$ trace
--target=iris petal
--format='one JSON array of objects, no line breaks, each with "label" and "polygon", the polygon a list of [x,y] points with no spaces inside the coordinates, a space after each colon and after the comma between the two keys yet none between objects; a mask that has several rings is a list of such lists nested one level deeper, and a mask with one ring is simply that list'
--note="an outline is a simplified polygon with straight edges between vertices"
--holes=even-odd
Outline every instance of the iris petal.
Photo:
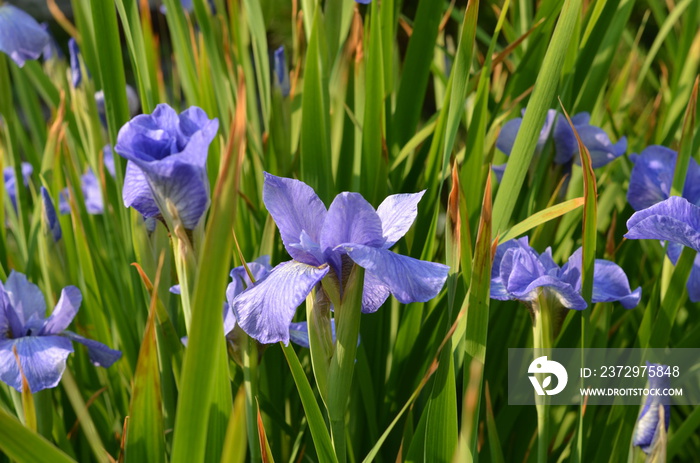
[{"label": "iris petal", "polygon": [[237,296],[233,301],[232,308],[239,324],[244,331],[263,344],[267,344],[281,341],[289,344],[289,326],[298,306],[302,303],[313,288],[329,271],[328,267],[319,268],[294,261],[288,261],[278,265],[265,277],[258,281],[251,287]]},{"label": "iris petal", "polygon": [[44,48],[49,42],[49,35],[32,17],[23,11],[9,4],[0,5],[0,50],[10,56],[17,65],[22,67],[26,60],[33,60],[38,59]]},{"label": "iris petal", "polygon": [[161,214],[153,197],[151,189],[143,172],[135,163],[128,161],[127,164],[123,190],[123,199],[125,207],[133,207],[146,218],[155,217]]},{"label": "iris petal", "polygon": [[411,194],[399,194],[388,196],[380,205],[377,209],[377,213],[381,221],[383,235],[386,241],[383,246],[386,249],[392,247],[398,240],[404,236],[413,224],[417,215],[417,206],[426,191],[424,190],[420,192]]},{"label": "iris petal", "polygon": [[690,203],[686,199],[675,196],[634,214],[627,222],[628,232],[625,237],[629,239],[655,239],[678,243],[696,250],[700,250],[700,208]]},{"label": "iris petal", "polygon": [[371,273],[387,286],[400,303],[425,302],[437,296],[444,285],[449,267],[442,264],[418,260],[407,256],[403,256],[381,248],[374,248],[357,244],[347,244],[342,247],[353,261]]},{"label": "iris petal", "polygon": [[66,367],[66,358],[74,350],[69,340],[60,336],[28,336],[15,339],[0,341],[0,380],[6,383],[21,392],[22,388],[22,381],[20,371],[13,351],[15,347],[25,377],[32,393],[48,388],[56,387]]},{"label": "iris petal", "polygon": [[362,306],[362,313],[375,313],[386,300],[391,293],[389,287],[383,283],[380,279],[370,272],[365,272]]},{"label": "iris petal", "polygon": [[592,302],[606,302],[619,301],[627,310],[636,307],[640,300],[641,296],[641,288],[631,291],[628,279],[621,267],[614,263],[603,259],[596,259],[595,263],[594,272],[593,293]]},{"label": "iris petal", "polygon": [[12,271],[5,284],[5,290],[8,294],[10,302],[15,311],[23,323],[25,323],[34,316],[43,319],[46,311],[46,303],[43,295],[36,285],[28,281],[26,275]]},{"label": "iris petal", "polygon": [[104,344],[90,339],[88,339],[70,331],[66,330],[61,333],[61,335],[69,339],[80,343],[87,347],[90,360],[94,365],[106,368],[110,366],[115,362],[121,358],[121,352],[110,348]]},{"label": "iris petal", "polygon": [[302,182],[297,180],[279,177],[266,173],[264,175],[263,200],[266,207],[272,216],[279,230],[285,247],[290,255],[296,260],[312,265],[322,265],[311,253],[292,247],[293,244],[299,244],[302,231],[305,231],[314,242],[320,243],[321,230],[327,213],[325,206],[311,187]]},{"label": "iris petal", "polygon": [[74,318],[78,311],[82,301],[82,295],[79,289],[74,286],[69,286],[62,289],[61,296],[52,313],[46,320],[39,334],[42,336],[59,334],[68,327]]}]

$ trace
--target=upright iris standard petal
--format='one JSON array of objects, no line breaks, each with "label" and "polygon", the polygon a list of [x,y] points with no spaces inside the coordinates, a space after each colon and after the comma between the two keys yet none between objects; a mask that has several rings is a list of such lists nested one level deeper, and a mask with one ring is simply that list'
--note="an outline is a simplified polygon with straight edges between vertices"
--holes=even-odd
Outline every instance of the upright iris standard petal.
[{"label": "upright iris standard petal", "polygon": [[621,267],[614,263],[603,259],[596,259],[594,269],[594,277],[592,303],[618,301],[627,309],[631,309],[637,306],[641,298],[641,287],[631,291],[628,279]]},{"label": "upright iris standard petal", "polygon": [[400,255],[384,249],[355,244],[347,244],[342,247],[350,258],[357,264],[373,275],[387,287],[400,303],[425,302],[437,296],[444,285],[449,269],[447,265],[424,261]]},{"label": "upright iris standard petal", "polygon": [[283,97],[287,97],[291,91],[289,75],[287,68],[284,46],[281,46],[274,51],[273,63],[274,67],[275,81],[279,88]]},{"label": "upright iris standard petal", "polygon": [[9,276],[4,286],[4,289],[15,312],[23,324],[34,318],[44,318],[46,309],[46,303],[43,295],[38,287],[34,284],[28,281],[27,277],[23,274],[13,270]]},{"label": "upright iris standard petal", "polygon": [[27,60],[35,60],[39,58],[44,48],[49,42],[49,35],[32,17],[23,11],[9,4],[0,4],[0,51],[10,56],[17,65],[22,67]]},{"label": "upright iris standard petal", "polygon": [[296,260],[312,265],[320,266],[323,262],[319,261],[316,253],[310,251],[307,246],[302,246],[302,232],[304,232],[313,243],[320,243],[320,236],[327,212],[323,203],[311,187],[300,181],[276,176],[264,172],[263,200],[278,228],[287,252]]},{"label": "upright iris standard petal", "polygon": [[404,236],[413,224],[417,215],[417,206],[426,191],[424,190],[420,192],[412,194],[398,194],[389,196],[381,203],[377,209],[377,213],[382,222],[382,230],[385,241],[383,247],[387,249],[393,246],[398,240]]},{"label": "upright iris standard petal", "polygon": [[629,239],[651,239],[667,241],[700,250],[700,208],[690,203],[684,198],[673,196],[668,199],[636,213],[627,221],[628,233],[624,236]]},{"label": "upright iris standard petal", "polygon": [[358,193],[345,193],[338,194],[329,208],[321,233],[320,246],[327,259],[341,278],[342,255],[335,251],[336,246],[346,243],[350,243],[375,247],[383,247],[385,240],[382,234],[382,222],[374,208]]},{"label": "upright iris standard petal", "polygon": [[193,107],[179,115],[167,105],[159,104],[153,114],[138,116],[126,124],[119,132],[116,151],[128,160],[127,171],[123,193],[124,205],[136,207],[146,218],[155,216],[154,203],[162,216],[181,222],[186,229],[194,229],[209,206],[209,186],[206,168],[208,149],[218,130],[218,120],[209,120],[203,110]]},{"label": "upright iris standard petal", "polygon": [[82,302],[82,295],[78,288],[74,286],[68,286],[63,289],[59,300],[51,315],[46,319],[44,324],[38,335],[51,335],[58,334],[67,329],[77,313]]},{"label": "upright iris standard petal", "polygon": [[289,261],[278,265],[264,278],[259,281],[235,298],[232,308],[236,316],[238,324],[247,333],[262,343],[267,344],[281,341],[288,345],[290,339],[289,328],[297,307],[302,303],[313,288],[329,272],[329,267],[316,267],[294,261]]},{"label": "upright iris standard petal", "polygon": [[[27,380],[30,389],[32,393],[57,386],[65,369],[67,356],[74,351],[70,340],[60,336],[53,335],[49,336],[28,336],[15,339],[0,340],[0,380],[14,388],[18,391],[22,391],[22,378],[17,360],[18,357],[22,368],[22,372]],[[17,358],[14,352],[16,348]]]},{"label": "upright iris standard petal", "polygon": [[55,242],[59,241],[62,236],[62,230],[57,216],[55,207],[47,189],[43,185],[40,189],[42,204],[42,217]]},{"label": "upright iris standard petal", "polygon": [[[668,430],[670,419],[670,396],[664,395],[650,395],[646,396],[643,408],[637,420],[637,423],[633,437],[633,445],[640,447],[646,453],[650,452],[657,437],[658,428],[661,425],[659,421],[659,408],[664,408],[664,421],[663,426]],[[653,375],[649,374],[649,389],[653,389],[662,390],[670,387],[670,377],[665,375]],[[655,373],[659,367],[662,372],[668,368],[666,365],[661,365],[647,362],[647,370],[654,369]]]}]

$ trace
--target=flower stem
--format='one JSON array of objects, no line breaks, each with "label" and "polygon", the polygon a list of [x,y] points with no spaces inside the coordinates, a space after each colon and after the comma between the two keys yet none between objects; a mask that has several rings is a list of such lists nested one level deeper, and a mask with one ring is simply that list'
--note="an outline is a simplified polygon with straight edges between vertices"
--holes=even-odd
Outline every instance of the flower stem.
[{"label": "flower stem", "polygon": [[[550,303],[546,294],[541,294],[533,305],[534,313],[533,338],[534,356],[536,358],[550,355],[554,339],[554,329],[553,322],[555,305]],[[547,395],[535,395],[538,424],[538,463],[546,463],[548,459],[549,409],[549,401]]]},{"label": "flower stem", "polygon": [[346,462],[345,419],[352,380],[359,332],[364,278],[364,269],[354,264],[344,291],[341,302],[335,309],[337,340],[336,338],[335,351],[330,363],[328,401],[327,406],[330,420],[332,440],[336,455],[339,463]]},{"label": "flower stem", "polygon": [[328,380],[330,361],[333,354],[333,344],[330,321],[330,304],[322,289],[312,290],[306,300],[307,324],[309,338],[310,352],[314,376],[321,396],[325,404],[327,404],[328,390]]}]

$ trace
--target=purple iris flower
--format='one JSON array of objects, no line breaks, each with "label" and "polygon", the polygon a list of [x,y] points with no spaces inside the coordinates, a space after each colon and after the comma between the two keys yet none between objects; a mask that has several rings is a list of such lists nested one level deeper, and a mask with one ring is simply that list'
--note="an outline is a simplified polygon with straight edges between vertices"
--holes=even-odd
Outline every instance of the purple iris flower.
[{"label": "purple iris flower", "polygon": [[138,115],[120,129],[115,149],[120,155],[128,160],[123,191],[124,206],[136,208],[145,218],[170,216],[171,209],[166,205],[169,201],[174,210],[185,229],[194,229],[208,208],[210,201],[210,190],[206,167],[209,146],[218,131],[218,119],[209,119],[203,109],[192,107],[178,115],[168,104],[159,104],[151,115]]},{"label": "purple iris flower", "polygon": [[[638,155],[629,156],[634,163],[631,174],[627,198],[631,206],[637,211],[641,211],[669,198],[677,160],[677,152],[662,146],[654,145],[645,149]],[[694,159],[690,158],[682,196],[691,204],[700,205],[700,167]],[[688,294],[691,301],[696,302],[700,301],[700,254],[696,258],[687,283]],[[682,249],[682,244],[671,239],[667,249],[667,254],[673,263],[676,263]],[[638,229],[636,233],[644,234],[643,229]]]},{"label": "purple iris flower", "polygon": [[[98,179],[90,167],[87,172],[81,176],[81,188],[85,202],[87,213],[95,215],[104,213],[104,204],[101,187]],[[103,160],[105,169],[109,172],[112,177],[115,177],[115,167],[112,150],[108,144],[103,149]],[[62,214],[70,214],[70,206],[68,200],[68,189],[66,188],[59,193],[59,212]]]},{"label": "purple iris flower", "polygon": [[[561,268],[552,259],[551,248],[547,248],[544,253],[539,254],[529,246],[527,236],[519,239],[506,242],[498,246],[492,269],[491,280],[491,298],[499,300],[519,300],[530,304],[536,301],[541,292],[553,298],[565,309],[584,310],[588,306],[581,295],[582,251],[580,247]],[[597,258],[595,262],[592,303],[618,301],[627,309],[635,308],[641,297],[641,288],[631,291],[629,282],[623,270],[616,263]]]},{"label": "purple iris flower", "polygon": [[49,36],[45,30],[29,15],[23,11],[9,4],[2,4],[0,7],[0,51],[10,56],[11,58],[18,66],[22,67],[26,60],[34,60],[38,59],[44,48],[49,43]]},{"label": "purple iris flower", "polygon": [[289,74],[287,70],[285,51],[284,46],[281,46],[274,51],[274,72],[276,79],[276,83],[279,87],[283,97],[287,97],[290,92],[290,85]]},{"label": "purple iris flower", "polygon": [[77,88],[80,84],[82,80],[82,71],[79,58],[80,52],[79,48],[75,39],[71,37],[68,42],[68,46],[70,58],[70,64],[73,88]]},{"label": "purple iris flower", "polygon": [[[633,437],[633,445],[638,446],[647,454],[650,452],[657,437],[657,433],[659,426],[659,408],[661,405],[664,409],[664,426],[667,431],[670,423],[670,396],[658,395],[648,395],[641,412],[638,418],[636,428]],[[666,389],[670,387],[670,376],[661,374],[660,376],[656,374],[659,370],[663,373],[668,367],[663,365],[647,362],[647,369],[655,372],[654,376],[649,375],[649,389]]]},{"label": "purple iris flower", "polygon": [[63,289],[59,300],[51,315],[45,319],[46,305],[44,297],[38,287],[28,281],[25,275],[12,271],[4,285],[0,284],[0,380],[20,391],[22,390],[22,380],[14,350],[16,350],[23,373],[27,380],[32,393],[57,386],[66,367],[66,359],[73,350],[72,340],[87,346],[91,362],[96,366],[109,367],[121,357],[121,352],[109,348],[103,344],[80,336],[66,329],[76,315],[83,298],[78,288],[70,286]]},{"label": "purple iris flower", "polygon": [[365,276],[362,309],[364,313],[375,312],[392,293],[401,303],[424,302],[435,297],[443,287],[448,271],[447,266],[395,254],[389,250],[409,229],[417,216],[417,205],[424,193],[391,195],[375,210],[360,194],[347,192],[338,194],[328,210],[310,186],[298,180],[278,177],[265,173],[263,200],[279,229],[285,248],[294,260],[281,263],[266,276],[235,298],[232,305],[241,328],[258,341],[265,344],[281,341],[288,344],[290,338],[289,327],[297,308],[311,291],[332,270],[341,283],[353,262],[365,269]]},{"label": "purple iris flower", "polygon": [[[626,138],[622,137],[616,144],[612,143],[605,131],[598,127],[590,125],[590,113],[584,112],[572,116],[572,121],[582,141],[591,154],[593,168],[602,167],[626,152],[627,144]],[[558,164],[567,164],[573,161],[580,164],[578,144],[574,134],[565,117],[558,114],[556,110],[549,109],[536,146],[536,153],[540,153],[551,136],[555,145],[555,155],[554,162]],[[512,150],[515,139],[522,123],[522,118],[515,118],[506,123],[499,134],[496,143],[496,147],[508,156]],[[492,167],[500,182],[506,165]],[[525,115],[525,108],[521,114]]]},{"label": "purple iris flower", "polygon": [[[590,153],[593,168],[603,167],[623,154],[627,148],[627,142],[626,137],[622,137],[617,143],[613,144],[605,131],[598,127],[590,125],[590,113],[583,112],[572,116],[572,122],[582,141]],[[554,127],[553,136],[556,150],[555,163],[565,164],[573,160],[580,164],[578,144],[573,131],[565,117],[558,117]]]},{"label": "purple iris flower", "polygon": [[372,0],[354,0],[357,2],[355,3],[366,4],[370,4]]},{"label": "purple iris flower", "polygon": [[59,241],[62,236],[62,230],[57,216],[55,207],[48,191],[44,186],[41,186],[40,191],[42,203],[43,217],[48,229],[51,233],[55,242]]},{"label": "purple iris flower", "polygon": [[[17,209],[17,185],[15,171],[14,167],[8,166],[3,169],[3,178],[7,194],[10,199],[15,210]],[[22,161],[21,166],[21,170],[24,186],[27,187],[31,176],[33,172],[33,168],[31,164]]]}]

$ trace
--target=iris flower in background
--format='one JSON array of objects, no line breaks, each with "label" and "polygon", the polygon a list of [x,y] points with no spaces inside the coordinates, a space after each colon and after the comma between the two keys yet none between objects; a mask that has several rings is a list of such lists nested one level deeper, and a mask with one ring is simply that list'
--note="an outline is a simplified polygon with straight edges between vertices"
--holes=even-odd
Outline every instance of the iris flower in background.
[{"label": "iris flower in background", "polygon": [[[81,176],[81,188],[84,199],[87,213],[95,215],[104,213],[104,204],[101,187],[98,179],[90,167],[87,172]],[[105,168],[114,179],[115,176],[115,169],[113,155],[111,148],[107,144],[103,149],[103,160]],[[59,212],[62,214],[70,214],[70,205],[68,199],[69,195],[67,187],[59,193]]]},{"label": "iris flower in background", "polygon": [[[159,104],[151,115],[138,115],[120,129],[115,149],[117,153],[128,160],[123,191],[124,206],[136,208],[145,218],[156,217],[167,217],[182,224],[185,229],[194,229],[208,208],[210,201],[210,189],[206,169],[208,149],[218,130],[218,119],[209,119],[203,109],[192,107],[178,115],[168,104]],[[168,203],[172,203],[172,209],[168,209]],[[178,217],[170,217],[172,213]]]},{"label": "iris flower in background", "polygon": [[0,379],[20,392],[22,388],[22,379],[17,359],[32,393],[57,386],[65,369],[67,356],[73,351],[72,340],[87,346],[91,362],[96,366],[109,367],[121,357],[121,352],[109,348],[103,344],[80,336],[66,329],[75,317],[82,300],[82,296],[78,288],[71,286],[64,288],[56,306],[49,317],[45,319],[46,305],[43,295],[37,286],[27,280],[25,275],[13,271],[4,285],[0,284]]},{"label": "iris flower in background", "polygon": [[55,207],[48,191],[44,186],[41,186],[40,191],[42,202],[42,217],[47,228],[52,235],[55,242],[59,241],[62,236],[62,230],[57,216]]},{"label": "iris flower in background", "polygon": [[[8,166],[3,169],[3,178],[7,194],[10,199],[15,210],[17,209],[17,185],[15,171],[14,167]],[[33,172],[33,168],[31,164],[22,161],[21,166],[21,171],[23,179],[23,183],[26,188],[29,184],[30,178]]]},{"label": "iris flower in background", "polygon": [[[555,148],[555,155],[554,162],[558,164],[580,163],[578,144],[573,131],[563,115],[559,115],[556,110],[549,109],[537,142],[535,154],[541,153],[549,139],[553,137]],[[572,116],[572,121],[582,141],[591,154],[593,168],[602,167],[626,152],[627,144],[626,138],[622,137],[617,143],[613,144],[605,131],[598,127],[590,125],[590,113],[584,112]],[[506,123],[501,130],[497,138],[496,147],[509,157],[512,150],[515,139],[522,123],[522,118],[514,118]],[[505,164],[492,167],[500,182],[505,169]],[[523,117],[526,109],[522,109]]]},{"label": "iris flower in background", "polygon": [[[588,306],[581,295],[582,253],[581,248],[574,252],[566,263],[560,267],[552,259],[551,248],[547,248],[544,253],[539,254],[529,246],[527,236],[519,239],[506,242],[498,246],[492,269],[491,290],[491,298],[499,300],[519,300],[526,303],[531,307],[543,293],[548,299],[556,301],[559,306],[566,309],[583,310]],[[623,270],[616,263],[597,258],[595,262],[592,303],[618,301],[627,309],[635,308],[641,297],[641,288],[631,291],[628,279]]]},{"label": "iris flower in background", "polygon": [[[127,84],[125,90],[130,114],[132,117],[138,114],[140,109],[140,102],[139,97],[135,89],[131,86]],[[98,112],[98,114],[103,125],[107,125],[106,116],[106,109],[103,90],[100,90],[95,93],[95,100]]]},{"label": "iris flower in background", "polygon": [[353,262],[366,270],[361,312],[368,313],[375,312],[392,293],[401,303],[424,302],[436,297],[447,279],[448,266],[396,254],[388,250],[409,230],[417,215],[417,205],[424,193],[391,195],[375,210],[360,194],[347,192],[338,194],[328,210],[310,186],[298,180],[278,177],[265,173],[263,200],[279,229],[284,246],[293,259],[278,265],[266,276],[235,298],[232,305],[241,328],[258,341],[265,344],[281,341],[288,344],[290,338],[289,327],[297,308],[317,284],[332,270],[339,281],[344,281]]},{"label": "iris flower in background", "polygon": [[[664,412],[664,419],[663,426],[668,430],[670,419],[670,396],[656,395],[647,395],[643,408],[637,420],[637,424],[633,436],[633,445],[640,447],[646,454],[650,453],[659,435],[660,424],[659,408],[663,406]],[[657,375],[651,376],[651,373],[648,380],[649,384],[648,389],[666,389],[670,387],[670,376],[666,375]],[[659,371],[659,368],[663,373],[668,367],[666,366],[647,362],[647,370]]]},{"label": "iris flower in background", "polygon": [[289,72],[288,74],[286,59],[284,46],[281,46],[275,50],[273,60],[274,67],[275,81],[279,87],[283,97],[287,97],[290,92],[290,87]]},{"label": "iris flower in background", "polygon": [[[677,160],[677,152],[662,146],[654,145],[648,147],[639,154],[630,156],[630,158],[634,163],[630,178],[627,200],[636,211],[641,211],[669,198]],[[700,205],[700,166],[691,156],[689,163],[682,196],[691,204]],[[695,260],[687,284],[688,295],[691,301],[696,302],[700,301],[700,254]],[[682,243],[669,239],[670,243],[667,248],[667,254],[673,263],[676,263],[682,249]],[[633,236],[641,236],[645,234],[643,229],[638,228]]]},{"label": "iris flower in background", "polygon": [[9,4],[0,4],[0,50],[11,57],[11,58],[18,66],[22,67],[27,60],[37,60],[49,42],[49,35],[32,17],[23,11]]},{"label": "iris flower in background", "polygon": [[74,38],[70,38],[68,42],[68,46],[70,58],[70,66],[71,70],[72,84],[73,88],[77,88],[80,84],[82,80],[82,72],[79,55],[80,55],[80,51],[76,41]]}]

